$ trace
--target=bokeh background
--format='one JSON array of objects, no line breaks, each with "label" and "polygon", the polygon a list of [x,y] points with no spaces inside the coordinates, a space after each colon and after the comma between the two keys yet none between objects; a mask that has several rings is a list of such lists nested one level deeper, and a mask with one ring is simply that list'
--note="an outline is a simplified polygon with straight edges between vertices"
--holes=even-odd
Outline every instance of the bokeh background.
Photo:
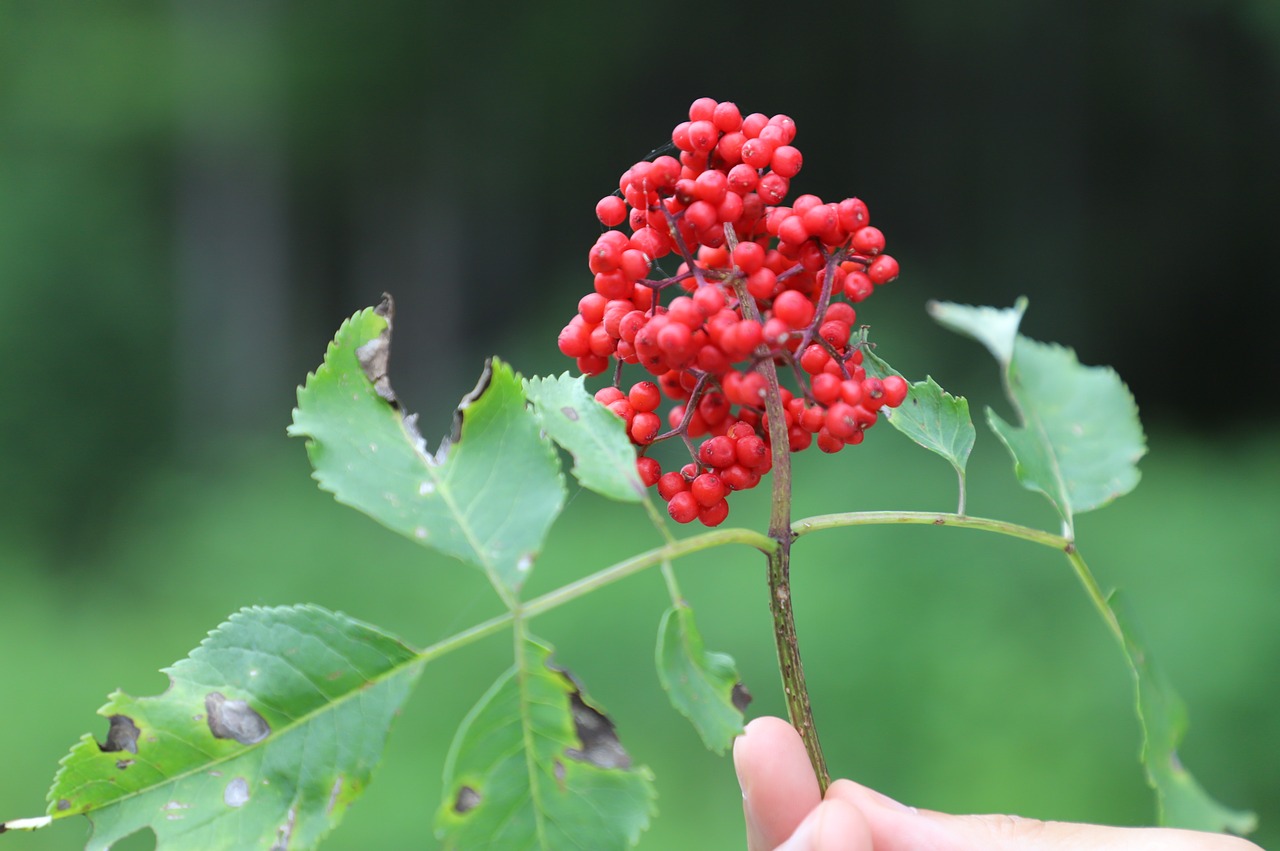
[{"label": "bokeh background", "polygon": [[[238,606],[313,601],[375,622],[423,646],[496,611],[479,574],[393,536],[314,489],[301,443],[283,437],[296,388],[342,319],[391,290],[397,301],[396,390],[436,436],[487,354],[497,352],[528,374],[566,369],[552,342],[589,283],[584,254],[598,231],[592,208],[628,165],[660,144],[694,97],[707,95],[795,118],[806,163],[794,191],[864,198],[905,273],[860,310],[884,356],[912,378],[930,374],[975,405],[999,405],[994,369],[979,347],[931,327],[922,308],[928,298],[1001,305],[1028,294],[1027,334],[1073,345],[1086,363],[1114,364],[1143,409],[1151,450],[1138,491],[1079,523],[1079,541],[1104,585],[1125,588],[1148,642],[1192,708],[1183,760],[1223,801],[1260,812],[1262,845],[1280,845],[1280,468],[1275,235],[1280,224],[1280,6],[1270,0],[1140,0],[809,5],[547,2],[503,5],[182,0],[91,3],[0,3],[0,733],[0,819],[39,814],[57,761],[83,732],[106,733],[94,710],[114,687],[142,696],[164,689],[160,673]],[[832,768],[922,807],[1141,824],[1154,815],[1136,758],[1138,732],[1123,661],[1063,563],[1049,551],[952,529],[861,529],[818,534],[798,544],[794,594],[816,710]],[[690,727],[667,706],[652,669],[652,644],[666,592],[649,573],[543,617],[534,625],[616,719],[625,744],[658,774],[662,813],[641,848],[741,848],[739,797],[728,759],[703,753]],[[509,660],[508,640],[496,637],[429,668],[394,732],[378,779],[325,848],[433,848],[430,823],[450,731]],[[842,456],[799,459],[797,515],[864,508],[949,509],[955,501],[947,465],[881,429]],[[736,656],[760,714],[781,712],[760,562],[729,550],[686,560],[678,570],[709,644]],[[656,536],[632,510],[578,493],[554,532],[531,585],[535,594],[654,544]],[[971,511],[1054,528],[1049,506],[1018,489],[995,438],[981,432],[972,463]],[[2,839],[19,851],[81,847],[86,821]],[[764,525],[764,493],[738,497],[729,522]]]}]

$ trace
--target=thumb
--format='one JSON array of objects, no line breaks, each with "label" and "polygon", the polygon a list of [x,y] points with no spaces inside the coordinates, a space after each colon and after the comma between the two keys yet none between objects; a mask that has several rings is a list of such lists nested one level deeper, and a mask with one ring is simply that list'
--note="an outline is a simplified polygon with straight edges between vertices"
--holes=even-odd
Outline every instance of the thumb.
[{"label": "thumb", "polygon": [[1121,828],[1062,822],[1043,821],[1007,815],[950,815],[908,807],[870,789],[846,780],[837,780],[829,789],[826,799],[848,802],[860,810],[870,831],[875,851],[914,851],[923,847],[940,851],[1062,851],[1087,848],[1095,851],[1259,851],[1258,846],[1237,837],[1195,831],[1158,828]]}]

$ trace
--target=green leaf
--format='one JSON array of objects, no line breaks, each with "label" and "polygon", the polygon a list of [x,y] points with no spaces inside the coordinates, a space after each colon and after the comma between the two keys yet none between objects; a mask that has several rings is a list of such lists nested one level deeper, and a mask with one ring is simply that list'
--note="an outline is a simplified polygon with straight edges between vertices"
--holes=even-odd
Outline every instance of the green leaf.
[{"label": "green leaf", "polygon": [[987,422],[1013,457],[1017,479],[1025,488],[1045,494],[1060,515],[1069,537],[1074,534],[1074,515],[1097,508],[1134,489],[1140,477],[1136,462],[1146,453],[1145,439],[1133,397],[1114,371],[1105,367],[1084,367],[1071,349],[1052,344],[1041,343],[1016,333],[1027,303],[1022,297],[1011,310],[932,302],[929,312],[944,326],[982,342],[1001,365],[1006,392],[1021,421],[1016,426],[1008,423],[988,407]]},{"label": "green leaf", "polygon": [[742,685],[732,657],[725,654],[706,651],[691,608],[683,603],[671,608],[664,614],[659,629],[656,658],[658,676],[674,707],[691,721],[707,748],[717,753],[724,753],[743,729],[743,711],[751,697]]},{"label": "green leaf", "polygon": [[927,307],[929,314],[938,322],[949,329],[974,339],[986,346],[1002,367],[1010,363],[1019,326],[1028,304],[1026,297],[1020,297],[1013,308],[1000,309],[984,306],[977,307],[946,302],[931,301]]},{"label": "green leaf", "polygon": [[[904,402],[897,409],[883,408],[882,412],[897,430],[919,445],[945,458],[958,473],[963,501],[966,466],[975,440],[976,433],[971,419],[967,400],[963,397],[954,397],[942,389],[930,376],[925,381],[912,384]],[[901,375],[896,370],[869,350],[864,350],[863,365],[868,374],[882,378],[888,375]]]},{"label": "green leaf", "polygon": [[321,488],[410,539],[482,568],[504,596],[513,595],[521,587],[566,496],[555,448],[540,437],[537,421],[527,408],[518,376],[502,361],[491,359],[476,389],[464,399],[455,413],[453,430],[434,455],[429,454],[412,415],[403,415],[386,374],[393,307],[388,298],[377,308],[362,311],[343,324],[328,349],[323,365],[300,387],[289,435],[308,437],[307,450]]},{"label": "green leaf", "polygon": [[1117,594],[1109,602],[1121,628],[1126,656],[1135,679],[1137,695],[1137,710],[1143,733],[1142,759],[1149,783],[1156,792],[1159,823],[1167,826],[1206,831],[1221,832],[1227,831],[1242,835],[1252,832],[1258,822],[1254,813],[1226,808],[1209,796],[1182,764],[1177,752],[1188,727],[1185,705],[1151,657],[1136,640],[1128,618],[1117,604]]},{"label": "green leaf", "polygon": [[549,437],[573,455],[575,464],[571,471],[585,487],[612,499],[627,502],[639,502],[646,491],[637,473],[635,448],[626,434],[624,422],[597,402],[585,389],[583,375],[572,379],[567,372],[557,377],[535,377],[525,381],[525,391],[544,430]]},{"label": "green leaf", "polygon": [[607,850],[632,848],[655,811],[653,777],[646,767],[635,767],[618,741],[612,722],[595,707],[567,672],[550,664],[550,648],[528,637],[520,642],[518,664],[500,678],[465,718],[452,745],[445,769],[445,798],[436,816],[436,831],[447,849],[493,849],[503,851]]},{"label": "green leaf", "polygon": [[336,825],[350,804],[365,790],[384,747],[387,731],[422,668],[413,649],[370,626],[314,606],[243,609],[211,633],[188,657],[166,670],[172,684],[161,696],[136,698],[116,691],[99,713],[111,721],[104,744],[86,734],[63,760],[49,795],[49,814],[55,818],[86,814],[95,825],[86,849],[106,849],[122,838],[150,826],[157,838],[157,849],[262,848],[312,848]]},{"label": "green leaf", "polygon": [[1111,368],[1081,366],[1072,350],[1057,345],[1040,343],[1019,335],[1008,371],[1008,392],[1023,421],[1020,427],[1010,425],[988,408],[987,421],[1014,458],[1016,476],[1025,488],[1043,493],[1057,509],[1069,531],[1073,529],[1073,516],[1102,506],[1135,488],[1141,476],[1136,464],[1146,451],[1145,439],[1132,395]]}]

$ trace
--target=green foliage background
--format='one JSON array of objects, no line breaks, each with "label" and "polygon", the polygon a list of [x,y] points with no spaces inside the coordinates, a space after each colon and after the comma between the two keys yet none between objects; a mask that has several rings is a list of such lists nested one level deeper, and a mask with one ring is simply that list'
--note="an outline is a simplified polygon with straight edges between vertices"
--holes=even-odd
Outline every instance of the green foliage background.
[{"label": "green foliage background", "polygon": [[[815,705],[832,768],[920,806],[1135,824],[1153,816],[1139,766],[1130,684],[1118,653],[1060,558],[1032,546],[953,529],[848,529],[810,536],[796,549],[795,596]],[[7,612],[0,624],[4,689],[0,794],[6,817],[39,813],[53,766],[74,739],[100,722],[92,713],[113,687],[148,695],[165,687],[156,669],[185,655],[200,637],[239,606],[311,600],[376,622],[422,645],[499,610],[478,573],[400,539],[315,490],[298,444],[225,447],[211,462],[167,469],[131,495],[128,515],[75,578],[60,577],[37,551],[13,552],[6,559]],[[1264,846],[1280,837],[1280,788],[1270,755],[1280,751],[1273,659],[1280,650],[1272,603],[1280,590],[1274,559],[1280,452],[1264,436],[1240,437],[1229,451],[1169,431],[1153,431],[1143,486],[1110,509],[1080,518],[1079,531],[1101,580],[1125,587],[1147,637],[1192,709],[1192,728],[1182,754],[1208,788],[1229,803],[1259,811]],[[538,619],[534,624],[616,720],[625,745],[658,775],[661,815],[640,847],[740,848],[739,799],[730,761],[704,752],[693,730],[665,701],[652,666],[653,641],[667,599],[659,576],[652,571]],[[391,736],[386,763],[325,848],[426,847],[449,735],[478,696],[510,662],[509,639],[497,637],[429,666]],[[724,550],[678,562],[683,587],[710,645],[733,654],[756,697],[752,713],[781,713],[761,560]],[[799,512],[878,507],[929,508],[950,502],[953,472],[887,429],[832,464],[801,458]],[[581,492],[573,499],[529,585],[535,593],[655,543],[635,509]],[[970,482],[975,511],[1052,525],[1050,510],[1019,491],[993,438],[981,436]],[[33,835],[5,836],[16,849],[75,849],[87,824],[74,820]],[[765,522],[765,505],[754,493],[733,509],[735,523]]]},{"label": "green foliage background", "polygon": [[[1269,0],[1023,4],[849,3],[811,18],[797,8],[777,39],[776,11],[704,3],[699,19],[760,23],[758,37],[699,51],[670,33],[690,18],[686,5],[527,4],[493,16],[459,5],[152,1],[95,5],[0,3],[0,661],[0,819],[39,814],[58,758],[100,720],[92,713],[115,687],[142,696],[164,689],[159,673],[238,607],[313,601],[379,624],[421,646],[499,610],[479,574],[398,539],[315,489],[301,445],[283,437],[296,388],[341,321],[388,289],[397,296],[396,388],[434,442],[487,354],[498,353],[527,375],[564,370],[551,341],[588,282],[582,255],[598,228],[589,210],[628,164],[654,147],[693,97],[708,94],[796,117],[807,162],[795,190],[864,197],[903,263],[905,276],[862,311],[889,362],[915,380],[929,373],[980,407],[997,399],[994,369],[979,348],[938,330],[923,315],[926,298],[1001,305],[1031,296],[1026,334],[1075,346],[1086,364],[1111,363],[1135,390],[1151,439],[1136,493],[1078,521],[1079,537],[1102,583],[1123,586],[1151,646],[1192,710],[1184,759],[1223,802],[1259,811],[1261,845],[1280,845],[1280,680],[1279,431],[1271,334],[1280,296],[1270,255],[1280,140],[1280,7]],[[797,546],[796,602],[815,703],[832,767],[920,806],[1135,823],[1150,820],[1124,664],[1060,560],[1031,546],[955,530],[862,529],[812,535]],[[651,651],[666,597],[656,573],[635,578],[534,623],[618,722],[625,744],[658,775],[662,814],[641,847],[740,848],[739,798],[728,760],[709,755],[658,689]],[[423,847],[450,733],[510,657],[506,639],[493,639],[430,667],[392,735],[386,765],[325,848]],[[953,471],[886,429],[838,459],[801,458],[797,515],[849,508],[953,508]],[[760,562],[718,551],[677,566],[709,647],[732,653],[757,697],[752,712],[781,712]],[[530,583],[533,594],[655,543],[635,510],[575,495]],[[1019,489],[995,439],[981,432],[969,473],[971,511],[1054,527],[1050,508]],[[79,848],[76,822],[0,841],[17,849]],[[763,492],[737,499],[729,522],[764,526]]]}]

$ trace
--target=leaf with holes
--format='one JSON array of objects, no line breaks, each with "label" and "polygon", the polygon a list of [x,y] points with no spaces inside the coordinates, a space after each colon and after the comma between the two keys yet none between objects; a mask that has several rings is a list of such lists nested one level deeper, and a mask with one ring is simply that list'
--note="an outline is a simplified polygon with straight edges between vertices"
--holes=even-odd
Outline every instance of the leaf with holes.
[{"label": "leaf with holes", "polygon": [[370,626],[314,606],[243,609],[217,628],[185,659],[166,670],[171,686],[160,696],[137,698],[116,691],[98,713],[110,720],[104,743],[86,734],[64,758],[49,794],[49,815],[56,819],[84,813],[94,823],[87,850],[107,849],[126,836],[150,828],[163,851],[200,851],[211,848],[313,848],[339,821],[352,802],[363,793],[382,754],[388,727],[409,693],[422,667],[414,650]]},{"label": "leaf with holes", "polygon": [[540,437],[538,423],[526,405],[520,379],[509,366],[495,358],[489,362],[476,389],[463,400],[455,413],[452,431],[434,454],[428,452],[414,415],[404,415],[387,377],[392,311],[389,298],[375,309],[365,309],[343,324],[328,349],[323,365],[300,387],[289,435],[307,437],[308,454],[322,489],[412,540],[481,567],[504,596],[514,595],[522,585],[565,498],[564,482],[554,448]]},{"label": "leaf with holes", "polygon": [[575,464],[571,471],[585,487],[610,498],[626,502],[638,502],[643,498],[645,488],[637,473],[635,448],[626,434],[624,422],[596,401],[584,388],[584,376],[572,378],[566,373],[556,377],[535,377],[525,381],[525,391],[544,430],[549,437],[573,455]]},{"label": "leaf with holes", "polygon": [[551,648],[527,637],[519,643],[518,664],[499,678],[464,720],[453,742],[445,767],[445,798],[436,817],[436,831],[447,849],[493,849],[497,851],[623,850],[634,845],[654,812],[653,777],[647,768],[634,766],[619,741],[611,721],[590,701],[570,675],[550,662]]},{"label": "leaf with holes", "polygon": [[692,609],[683,603],[668,610],[661,621],[656,652],[657,673],[675,708],[689,719],[708,749],[720,754],[726,751],[743,728],[743,712],[752,697],[741,682],[733,659],[725,654],[707,651],[695,623]]}]

